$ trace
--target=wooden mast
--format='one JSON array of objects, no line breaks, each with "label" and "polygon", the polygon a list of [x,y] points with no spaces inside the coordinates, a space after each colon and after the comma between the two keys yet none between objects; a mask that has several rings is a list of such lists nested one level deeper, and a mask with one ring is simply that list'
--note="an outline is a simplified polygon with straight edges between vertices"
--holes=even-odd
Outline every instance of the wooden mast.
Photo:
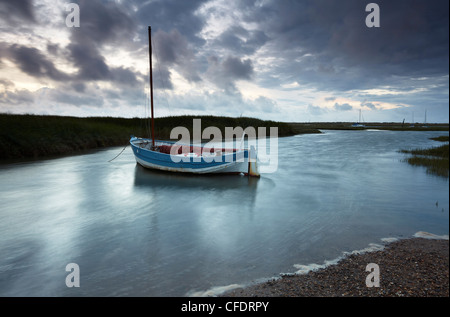
[{"label": "wooden mast", "polygon": [[151,26],[148,26],[149,47],[149,53],[150,73],[150,89],[151,109],[151,124],[152,144],[152,149],[156,148],[155,147],[155,143],[154,124],[154,120],[153,101],[153,87],[152,68],[152,54],[151,35]]}]

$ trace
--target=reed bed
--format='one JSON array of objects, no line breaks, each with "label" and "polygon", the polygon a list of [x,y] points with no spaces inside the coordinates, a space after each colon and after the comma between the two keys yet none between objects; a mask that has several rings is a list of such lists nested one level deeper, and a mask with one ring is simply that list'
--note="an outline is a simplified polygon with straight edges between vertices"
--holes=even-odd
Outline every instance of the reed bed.
[{"label": "reed bed", "polygon": [[[413,156],[405,159],[406,162],[412,165],[417,166],[422,166],[426,167],[428,173],[435,175],[441,176],[447,178],[449,177],[449,144],[446,144],[439,146],[426,149],[401,150],[400,152],[407,154],[412,154]],[[448,136],[442,136],[437,138],[432,139],[444,142],[448,140]]]}]

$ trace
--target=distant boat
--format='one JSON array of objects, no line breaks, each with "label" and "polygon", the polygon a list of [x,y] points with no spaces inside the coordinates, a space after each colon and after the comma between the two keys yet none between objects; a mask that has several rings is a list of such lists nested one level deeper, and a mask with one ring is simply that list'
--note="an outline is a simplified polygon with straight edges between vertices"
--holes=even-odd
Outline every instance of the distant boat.
[{"label": "distant boat", "polygon": [[428,128],[427,123],[427,110],[425,110],[424,124],[421,126],[424,128]]},{"label": "distant boat", "polygon": [[243,148],[245,133],[242,137],[240,148],[221,148],[197,146],[190,144],[181,144],[177,142],[155,140],[154,125],[153,95],[152,60],[151,27],[148,27],[149,49],[150,75],[151,126],[152,139],[131,136],[130,143],[137,163],[147,168],[173,172],[192,173],[196,174],[225,173],[242,174],[259,177],[258,162],[256,151],[253,146],[249,149]]},{"label": "distant boat", "polygon": [[359,111],[359,119],[358,123],[356,123],[352,124],[352,127],[364,127],[366,126],[362,123],[361,118],[362,117],[361,108]]}]

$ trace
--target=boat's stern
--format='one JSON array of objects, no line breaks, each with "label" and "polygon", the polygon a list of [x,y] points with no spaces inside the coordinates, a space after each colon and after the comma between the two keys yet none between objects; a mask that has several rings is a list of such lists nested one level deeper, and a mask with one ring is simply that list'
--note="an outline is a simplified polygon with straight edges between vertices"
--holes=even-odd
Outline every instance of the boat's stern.
[{"label": "boat's stern", "polygon": [[260,177],[258,162],[257,153],[254,146],[251,146],[249,150],[248,163],[248,175],[251,176],[256,177]]}]

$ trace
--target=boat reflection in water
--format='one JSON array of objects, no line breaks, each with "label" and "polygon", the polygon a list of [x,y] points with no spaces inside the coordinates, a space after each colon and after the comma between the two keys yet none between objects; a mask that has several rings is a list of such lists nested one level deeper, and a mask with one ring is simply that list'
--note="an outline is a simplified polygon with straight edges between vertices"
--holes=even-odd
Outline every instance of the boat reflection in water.
[{"label": "boat reflection in water", "polygon": [[[203,201],[206,198],[212,204],[216,203],[222,205],[239,204],[240,208],[248,207],[253,210],[256,199],[258,183],[265,180],[258,178],[241,175],[213,174],[204,175],[200,174],[196,174],[176,173],[147,169],[136,163],[135,169],[134,182],[135,190],[139,191],[144,190],[154,195],[156,199],[161,199],[175,201],[182,201],[185,205],[201,197]],[[165,200],[164,204],[169,203]]]}]

